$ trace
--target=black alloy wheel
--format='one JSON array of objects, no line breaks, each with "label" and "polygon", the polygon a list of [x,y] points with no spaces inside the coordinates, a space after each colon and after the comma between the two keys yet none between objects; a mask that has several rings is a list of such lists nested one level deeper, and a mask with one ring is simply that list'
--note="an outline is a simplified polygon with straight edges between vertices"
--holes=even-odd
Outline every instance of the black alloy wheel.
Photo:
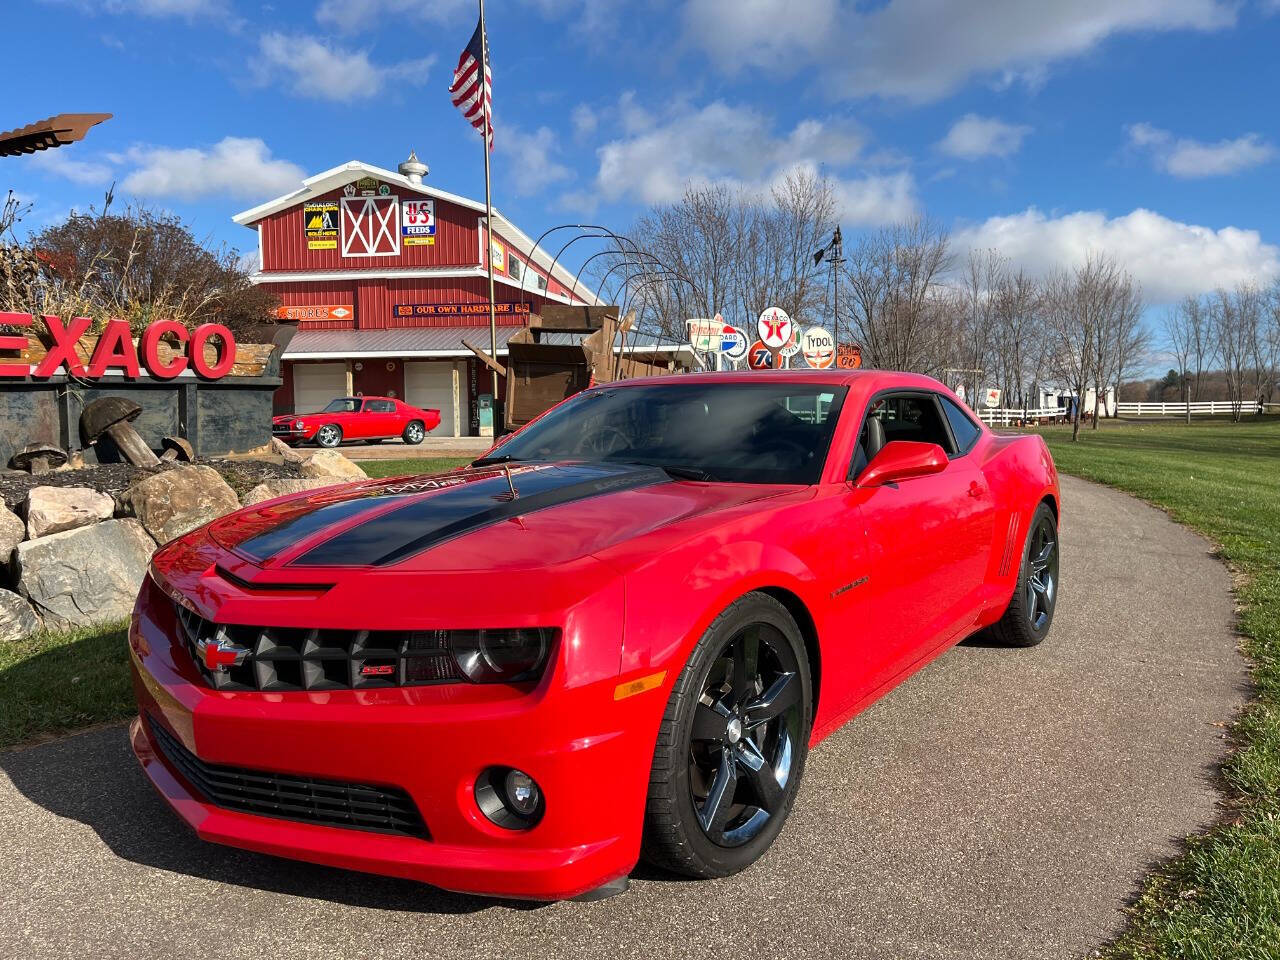
[{"label": "black alloy wheel", "polygon": [[784,607],[770,596],[749,593],[721,614],[705,634],[675,685],[659,735],[646,812],[645,855],[650,862],[673,871],[699,877],[727,876],[748,866],[764,853],[782,828],[795,797],[807,754],[812,704],[808,664],[798,628]]},{"label": "black alloy wheel", "polygon": [[770,625],[757,623],[744,628],[727,644],[706,682],[694,712],[690,735],[689,780],[691,796],[702,830],[712,842],[725,847],[739,846],[757,835],[771,816],[780,812],[790,775],[795,740],[799,730],[800,682],[782,634]]},{"label": "black alloy wheel", "polygon": [[996,641],[1009,646],[1033,646],[1043,641],[1048,634],[1053,619],[1060,588],[1060,548],[1056,517],[1048,504],[1041,503],[1033,516],[1024,546],[1018,581],[1008,606],[1001,619],[991,627],[990,634]]},{"label": "black alloy wheel", "polygon": [[1031,532],[1026,575],[1026,609],[1029,622],[1033,631],[1042,632],[1052,618],[1057,593],[1058,569],[1057,535],[1049,518],[1038,516],[1036,525]]}]

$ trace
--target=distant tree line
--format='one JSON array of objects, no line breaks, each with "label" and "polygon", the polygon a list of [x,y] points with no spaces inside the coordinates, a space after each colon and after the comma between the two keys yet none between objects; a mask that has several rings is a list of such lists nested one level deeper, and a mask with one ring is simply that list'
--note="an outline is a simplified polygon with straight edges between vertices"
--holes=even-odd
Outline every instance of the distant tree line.
[{"label": "distant tree line", "polygon": [[1182,403],[1223,398],[1232,403],[1234,420],[1253,404],[1272,402],[1280,385],[1280,280],[1265,289],[1255,284],[1242,284],[1230,290],[1221,288],[1200,297],[1187,297],[1166,313],[1162,326],[1167,348],[1177,365],[1169,374],[1173,381],[1165,386],[1177,386]]},{"label": "distant tree line", "polygon": [[[1036,278],[1015,267],[998,250],[975,250],[958,257],[947,230],[924,216],[865,233],[844,250],[836,284],[830,259],[818,257],[836,226],[836,203],[830,183],[816,174],[798,172],[763,194],[720,185],[688,187],[678,202],[653,208],[636,222],[629,235],[653,260],[647,263],[620,244],[616,263],[610,264],[615,298],[636,312],[640,329],[664,338],[685,339],[684,319],[716,314],[754,334],[756,316],[767,306],[781,306],[801,325],[834,326],[839,341],[858,343],[867,366],[929,373],[952,385],[995,386],[1010,407],[1038,407],[1041,387],[1050,386],[1083,399],[1091,388],[1099,399],[1149,363],[1152,336],[1141,321],[1144,306],[1141,289],[1123,267],[1106,255],[1090,255],[1083,264]],[[1098,402],[1091,413],[1094,427],[1104,403]],[[1077,403],[1073,437],[1082,424]]]}]

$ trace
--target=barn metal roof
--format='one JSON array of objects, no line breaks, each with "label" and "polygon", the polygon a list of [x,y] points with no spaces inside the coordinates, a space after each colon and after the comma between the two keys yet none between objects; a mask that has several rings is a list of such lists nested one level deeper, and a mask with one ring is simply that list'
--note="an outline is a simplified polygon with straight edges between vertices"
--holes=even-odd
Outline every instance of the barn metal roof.
[{"label": "barn metal roof", "polygon": [[[490,333],[488,325],[373,330],[300,330],[291,339],[282,357],[289,360],[374,358],[378,357],[441,358],[471,357],[472,353],[461,341],[466,340],[484,350],[490,346]],[[689,352],[689,345],[642,334],[626,338],[627,352],[674,354]],[[586,335],[556,331],[543,331],[541,343],[570,344],[579,342]],[[505,355],[508,340],[525,327],[519,326],[497,326],[498,354]]]}]

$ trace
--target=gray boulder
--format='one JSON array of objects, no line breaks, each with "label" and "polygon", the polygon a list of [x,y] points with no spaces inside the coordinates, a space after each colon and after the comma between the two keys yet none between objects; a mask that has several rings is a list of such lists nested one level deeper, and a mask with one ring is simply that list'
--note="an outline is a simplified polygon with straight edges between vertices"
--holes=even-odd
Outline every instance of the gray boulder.
[{"label": "gray boulder", "polygon": [[131,485],[120,497],[124,511],[138,518],[157,543],[163,544],[239,507],[239,502],[233,490],[213,468],[202,464],[175,468],[151,475]]},{"label": "gray boulder", "polygon": [[38,631],[41,626],[40,620],[29,603],[19,595],[7,590],[0,589],[0,643],[20,640]]},{"label": "gray boulder", "polygon": [[16,546],[26,538],[26,526],[19,517],[0,503],[0,569],[7,565]]},{"label": "gray boulder", "polygon": [[367,474],[357,465],[338,451],[321,449],[314,452],[299,468],[303,478],[332,478],[333,482],[347,481],[347,482],[367,479]]},{"label": "gray boulder", "polygon": [[48,627],[68,629],[129,616],[156,544],[136,519],[114,519],[24,542],[16,549],[15,560],[18,592],[30,602]]},{"label": "gray boulder", "polygon": [[306,455],[299,452],[277,437],[273,437],[270,445],[273,453],[280,457],[285,463],[294,464],[301,464],[307,459]]},{"label": "gray boulder", "polygon": [[248,491],[242,500],[245,507],[283,496],[335,485],[335,479],[318,477],[299,479],[269,479],[257,485]]},{"label": "gray boulder", "polygon": [[25,509],[28,538],[33,539],[110,519],[114,512],[114,502],[111,496],[86,487],[65,487],[37,486],[28,490]]}]

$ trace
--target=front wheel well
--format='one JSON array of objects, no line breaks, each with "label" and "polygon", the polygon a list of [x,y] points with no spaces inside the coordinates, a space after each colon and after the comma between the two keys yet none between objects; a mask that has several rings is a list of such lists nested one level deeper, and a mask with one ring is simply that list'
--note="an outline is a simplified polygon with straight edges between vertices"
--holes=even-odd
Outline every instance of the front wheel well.
[{"label": "front wheel well", "polygon": [[799,628],[804,644],[810,670],[811,687],[813,694],[812,703],[813,717],[817,715],[821,686],[821,655],[815,623],[803,600],[793,592],[781,587],[762,587],[757,591],[773,598],[782,604]]},{"label": "front wheel well", "polygon": [[1046,494],[1039,503],[1048,505],[1053,514],[1055,523],[1057,523],[1059,519],[1059,511],[1057,502],[1055,498],[1052,494]]}]

